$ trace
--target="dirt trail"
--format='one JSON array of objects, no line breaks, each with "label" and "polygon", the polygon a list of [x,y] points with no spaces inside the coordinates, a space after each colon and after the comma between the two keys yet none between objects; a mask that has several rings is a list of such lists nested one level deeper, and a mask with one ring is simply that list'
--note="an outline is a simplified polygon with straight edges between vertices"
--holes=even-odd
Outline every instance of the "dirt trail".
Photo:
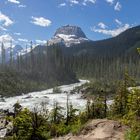
[{"label": "dirt trail", "polygon": [[103,119],[97,119],[92,121],[88,123],[87,123],[80,133],[80,135],[76,136],[72,136],[71,134],[65,135],[67,136],[51,139],[54,140],[124,140],[124,136],[127,129],[127,127],[120,124],[119,122],[111,120]]}]

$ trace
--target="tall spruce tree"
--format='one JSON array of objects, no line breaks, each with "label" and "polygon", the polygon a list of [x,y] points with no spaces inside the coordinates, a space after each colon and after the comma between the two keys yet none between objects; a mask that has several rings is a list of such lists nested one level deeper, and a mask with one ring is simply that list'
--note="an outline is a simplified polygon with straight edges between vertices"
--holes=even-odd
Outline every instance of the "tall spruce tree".
[{"label": "tall spruce tree", "polygon": [[5,56],[6,58],[5,53],[5,47],[3,42],[2,41],[1,48],[1,52],[2,60],[1,65],[2,63],[2,68],[6,67],[5,66],[5,60],[6,60]]}]

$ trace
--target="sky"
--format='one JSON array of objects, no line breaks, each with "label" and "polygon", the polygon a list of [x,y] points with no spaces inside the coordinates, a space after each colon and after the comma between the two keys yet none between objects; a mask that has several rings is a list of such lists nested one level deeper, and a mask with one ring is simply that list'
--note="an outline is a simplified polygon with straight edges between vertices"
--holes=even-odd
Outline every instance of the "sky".
[{"label": "sky", "polygon": [[7,46],[9,41],[12,40],[14,44],[21,44],[24,46],[32,40],[36,44],[40,44],[44,43],[51,38],[54,34],[57,28],[68,24],[71,25],[75,25],[81,27],[84,32],[89,39],[94,40],[99,40],[117,36],[117,35],[131,27],[136,26],[140,24],[140,13],[139,15],[140,0],[0,0],[0,42],[4,41]]}]

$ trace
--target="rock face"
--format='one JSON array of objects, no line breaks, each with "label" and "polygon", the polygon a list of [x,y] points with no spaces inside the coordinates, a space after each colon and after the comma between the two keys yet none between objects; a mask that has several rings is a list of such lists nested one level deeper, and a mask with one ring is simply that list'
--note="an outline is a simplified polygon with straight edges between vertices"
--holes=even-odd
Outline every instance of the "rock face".
[{"label": "rock face", "polygon": [[48,45],[57,44],[63,45],[64,46],[69,47],[75,44],[78,44],[84,42],[90,41],[86,36],[80,27],[67,25],[65,26],[61,26],[63,27],[58,28],[51,40],[48,41]]},{"label": "rock face", "polygon": [[125,133],[127,129],[127,127],[120,124],[119,122],[111,120],[103,119],[96,119],[98,120],[94,120],[90,122],[83,128],[78,136],[73,136],[70,134],[64,137],[62,137],[54,139],[52,140],[125,140],[124,135],[125,137]]}]

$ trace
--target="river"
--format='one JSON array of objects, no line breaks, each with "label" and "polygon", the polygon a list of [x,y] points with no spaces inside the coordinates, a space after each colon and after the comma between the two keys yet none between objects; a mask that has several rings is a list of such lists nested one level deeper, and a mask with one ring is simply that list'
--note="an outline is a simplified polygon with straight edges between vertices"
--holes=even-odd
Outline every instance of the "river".
[{"label": "river", "polygon": [[[4,99],[4,101],[0,101],[0,109],[5,109],[3,110],[9,109],[11,112],[13,109],[13,105],[17,102],[18,102],[23,106],[21,107],[27,108],[31,110],[32,110],[36,107],[38,107],[42,104],[40,103],[44,103],[46,104],[48,109],[51,110],[53,107],[54,102],[58,102],[60,106],[64,107],[65,109],[67,100],[67,93],[66,95],[65,91],[69,93],[72,90],[76,87],[80,86],[90,81],[85,80],[81,80],[79,81],[81,82],[68,85],[59,86],[60,90],[61,88],[62,93],[59,93],[53,94],[53,88],[37,92],[32,92],[24,95],[11,97],[7,98]],[[69,102],[71,102],[75,108],[80,109],[84,109],[86,104],[87,100],[83,99],[81,99],[81,94],[77,93],[73,94],[70,94],[69,97]]]}]

